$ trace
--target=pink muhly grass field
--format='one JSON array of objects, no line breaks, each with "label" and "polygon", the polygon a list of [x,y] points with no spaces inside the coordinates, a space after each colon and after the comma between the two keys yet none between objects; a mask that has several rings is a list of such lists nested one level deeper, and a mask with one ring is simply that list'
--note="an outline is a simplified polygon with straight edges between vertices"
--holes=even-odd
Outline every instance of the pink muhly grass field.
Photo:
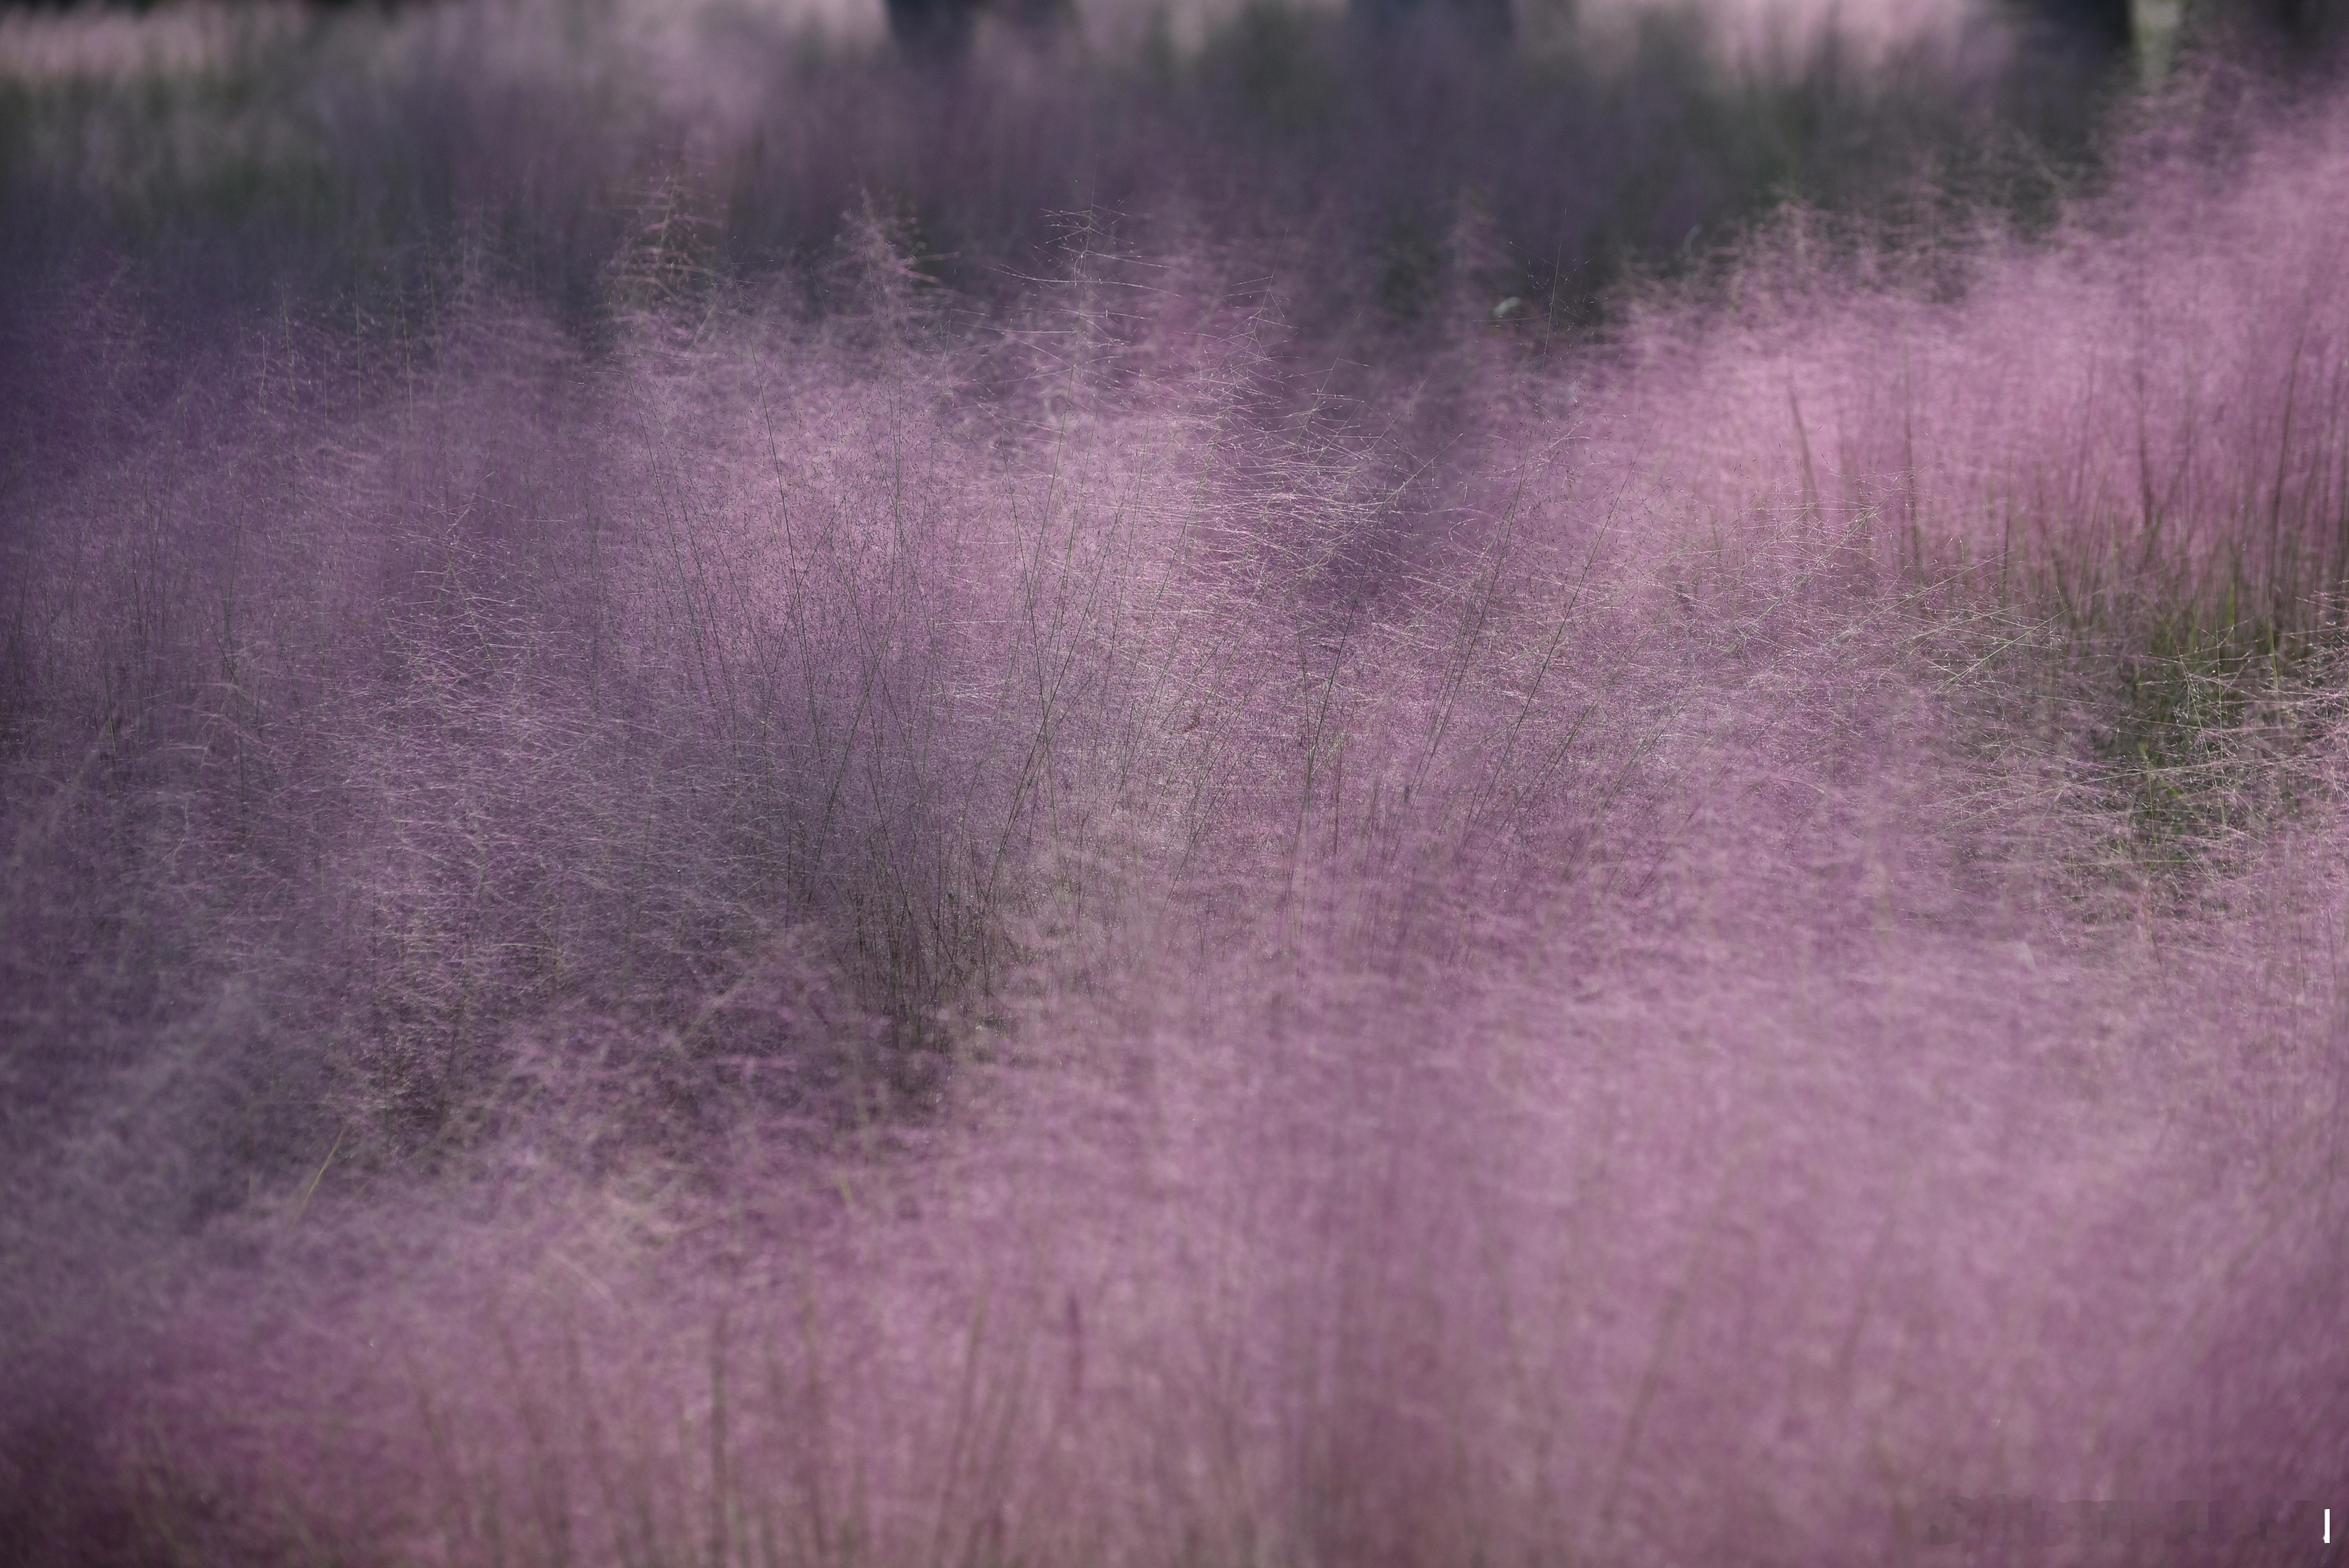
[{"label": "pink muhly grass field", "polygon": [[[280,312],[203,339],[129,284],[59,286],[8,325],[72,409],[15,414],[0,533],[0,1555],[26,1563],[1269,1565],[2313,1561],[2323,1508],[2349,1512],[2340,623],[2349,537],[2349,121],[2326,106],[2248,110],[2219,68],[2113,110],[2097,178],[2033,222],[1781,211],[1621,283],[1597,328],[1490,293],[1506,219],[1465,202],[1384,326],[1329,262],[1172,203],[1132,231],[1093,211],[993,296],[945,285],[918,220],[864,200],[819,262],[820,309],[774,278],[723,278],[692,185],[639,192],[586,325],[477,255],[398,332]],[[2115,1505],[2070,1534],[1982,1500]],[[2271,1511],[2215,1546],[2174,1503]]]}]

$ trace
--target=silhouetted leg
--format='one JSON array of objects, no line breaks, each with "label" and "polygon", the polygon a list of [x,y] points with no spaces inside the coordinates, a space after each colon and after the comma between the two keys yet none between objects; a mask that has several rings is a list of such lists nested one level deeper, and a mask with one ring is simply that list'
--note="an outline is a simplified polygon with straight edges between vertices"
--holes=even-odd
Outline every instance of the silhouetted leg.
[{"label": "silhouetted leg", "polygon": [[2267,0],[2268,22],[2274,33],[2288,48],[2310,48],[2338,40],[2342,35],[2344,6],[2339,0]]},{"label": "silhouetted leg", "polygon": [[2132,0],[2025,0],[2021,9],[2067,46],[2118,57],[2127,53],[2135,43]]},{"label": "silhouetted leg", "polygon": [[975,8],[972,0],[886,0],[888,20],[892,36],[902,51],[911,57],[934,60],[953,59],[968,51]]},{"label": "silhouetted leg", "polygon": [[1423,26],[1449,29],[1465,41],[1491,45],[1506,43],[1512,36],[1514,25],[1512,0],[1350,0],[1350,12],[1356,22],[1381,31]]}]

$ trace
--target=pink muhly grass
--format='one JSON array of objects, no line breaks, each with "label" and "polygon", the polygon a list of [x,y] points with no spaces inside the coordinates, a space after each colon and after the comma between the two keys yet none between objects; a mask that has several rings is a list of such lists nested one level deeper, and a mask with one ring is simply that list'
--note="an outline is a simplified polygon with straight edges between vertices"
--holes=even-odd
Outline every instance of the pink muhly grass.
[{"label": "pink muhly grass", "polygon": [[[2339,798],[2325,697],[2342,497],[2337,322],[2324,275],[2338,138],[2322,115],[2190,157],[2147,133],[2105,195],[2035,241],[1819,259],[1795,225],[1591,350],[1535,353],[1482,309],[1464,263],[1423,338],[1345,385],[1297,374],[1296,335],[1236,248],[1136,253],[1089,218],[989,333],[958,332],[906,226],[864,205],[833,282],[847,304],[812,320],[700,272],[688,201],[655,198],[588,346],[481,284],[385,366],[288,327],[224,360],[228,395],[125,416],[110,460],[49,469],[10,498],[6,840],[12,1259],[0,1519],[29,1560],[504,1564],[1822,1562],[1925,1553],[1948,1498],[2321,1500],[2349,1471],[2339,1292]],[[2267,651],[2282,740],[2242,740],[2241,704],[2180,717],[2108,669],[2184,656],[2178,630]],[[2176,854],[2127,788],[2124,733],[2172,816],[2265,794]],[[2151,748],[2210,732],[2234,773]]]}]

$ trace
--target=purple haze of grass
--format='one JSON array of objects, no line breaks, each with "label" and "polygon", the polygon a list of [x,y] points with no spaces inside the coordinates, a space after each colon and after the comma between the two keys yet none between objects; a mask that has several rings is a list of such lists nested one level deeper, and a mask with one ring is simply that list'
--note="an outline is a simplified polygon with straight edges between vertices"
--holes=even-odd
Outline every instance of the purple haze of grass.
[{"label": "purple haze of grass", "polygon": [[[1765,254],[1728,308],[1646,320],[1619,358],[1543,366],[1471,327],[1351,421],[1283,382],[1212,256],[1083,259],[996,344],[940,335],[885,227],[866,231],[867,307],[823,325],[648,306],[600,366],[488,302],[395,367],[257,355],[243,409],[185,409],[112,469],[59,479],[13,520],[8,948],[13,1075],[76,1135],[11,1140],[12,1387],[5,1524],[36,1561],[338,1560],[413,1563],[1822,1562],[1920,1559],[1941,1497],[2323,1497],[2349,1478],[2349,1366],[2331,1329],[2341,1282],[2338,745],[2318,735],[2302,816],[2167,903],[2107,859],[2114,813],[2065,779],[2077,737],[2011,722],[2018,633],[2067,594],[2211,614],[2221,581],[2281,605],[2330,589],[2342,449],[2335,303],[2319,285],[2342,143],[2326,119],[2253,140],[2215,197],[2198,159],[2143,159],[2113,201],[2046,245],[1985,252],[1954,303],[1835,286]],[[1468,432],[1433,467],[1371,439],[1371,422]],[[73,1278],[151,1294],[90,1327]],[[191,1239],[137,1238],[164,1205],[219,1214]]]},{"label": "purple haze of grass", "polygon": [[1994,242],[1956,264],[1964,280],[1946,304],[1923,301],[1944,278],[1870,277],[1824,232],[1790,224],[1772,253],[1738,271],[1717,311],[1686,314],[1669,305],[1650,353],[1691,356],[1682,377],[1705,387],[1702,409],[1676,403],[1664,424],[1725,516],[1755,506],[1814,506],[1857,523],[1856,545],[1879,568],[1932,579],[1955,572],[1999,596],[2023,596],[2084,625],[2120,625],[2149,617],[2294,630],[2334,624],[2349,564],[2349,473],[2341,466],[2349,417],[2349,294],[2340,286],[2349,243],[2349,148],[2337,113],[2304,110],[2289,131],[2243,141],[2224,132],[2225,113],[2197,113],[2186,88],[2123,149],[2116,191],[2086,207],[2054,242]]}]

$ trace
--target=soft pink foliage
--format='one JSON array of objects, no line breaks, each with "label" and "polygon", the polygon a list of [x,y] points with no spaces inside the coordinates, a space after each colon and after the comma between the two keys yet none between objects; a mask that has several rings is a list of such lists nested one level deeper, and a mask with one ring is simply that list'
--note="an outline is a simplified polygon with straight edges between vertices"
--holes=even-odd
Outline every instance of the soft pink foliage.
[{"label": "soft pink foliage", "polygon": [[[399,373],[257,353],[250,423],[182,442],[167,428],[47,496],[16,590],[42,614],[41,712],[94,714],[84,770],[11,778],[51,813],[15,823],[11,952],[42,952],[40,887],[76,885],[84,832],[202,860],[186,911],[88,914],[72,941],[206,940],[243,960],[145,1097],[109,1086],[104,1116],[8,1235],[159,1304],[75,1336],[61,1302],[19,1344],[98,1343],[96,1451],[155,1488],[123,1530],[181,1530],[195,1550],[433,1564],[1898,1562],[1943,1496],[2320,1498],[2349,1474],[2349,1364],[2328,1319],[2343,1282],[2337,746],[2316,734],[2302,810],[2179,893],[2113,861],[2114,815],[2054,716],[2008,729],[2048,591],[2210,612],[2230,585],[2282,620],[2336,588],[2344,560],[2343,140],[2323,118],[2209,153],[2147,139],[2112,193],[2040,241],[1988,240],[1937,281],[1818,260],[1796,228],[1702,299],[1664,300],[1614,350],[1536,358],[1483,315],[1344,410],[1282,367],[1278,314],[1243,298],[1213,247],[1143,263],[1087,249],[980,347],[944,332],[885,223],[863,229],[862,308],[812,324],[725,301],[692,313],[649,292],[602,361],[485,299]],[[134,1259],[53,1219],[109,1192],[120,1233],[203,1171],[142,1170],[143,1150],[202,1148],[157,1124],[212,1073],[314,1057],[332,1065],[321,1110],[284,1134],[318,1174]]]},{"label": "soft pink foliage", "polygon": [[2302,113],[2284,129],[2247,139],[2184,102],[2169,106],[2125,148],[2117,190],[2084,206],[2053,240],[1978,239],[1950,255],[1856,259],[1819,225],[1792,222],[1757,261],[1741,266],[1715,310],[1687,318],[1667,306],[1644,350],[1676,366],[1674,399],[1657,428],[1724,516],[1750,508],[1822,507],[1881,568],[1964,574],[2002,590],[2054,588],[2074,614],[2127,616],[2155,605],[2297,625],[2330,619],[2349,550],[2349,476],[2342,463],[2349,421],[2349,304],[2339,284],[2349,241],[2349,150],[2337,113]]}]

